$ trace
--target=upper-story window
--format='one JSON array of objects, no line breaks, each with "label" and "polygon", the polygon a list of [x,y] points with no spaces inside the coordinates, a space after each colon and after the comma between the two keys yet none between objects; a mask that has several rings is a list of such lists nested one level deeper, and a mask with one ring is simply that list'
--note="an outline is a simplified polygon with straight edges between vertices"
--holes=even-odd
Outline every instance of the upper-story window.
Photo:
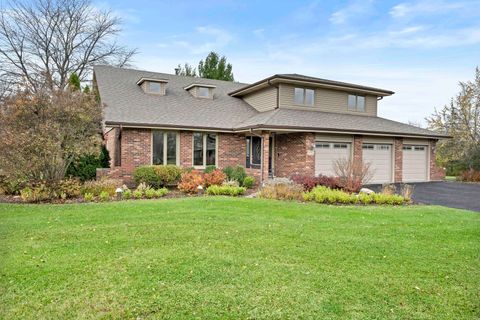
[{"label": "upper-story window", "polygon": [[210,88],[204,87],[198,87],[197,90],[197,96],[199,97],[208,98],[210,95]]},{"label": "upper-story window", "polygon": [[314,105],[314,91],[313,89],[299,88],[295,88],[294,91],[294,100],[295,104],[299,105],[312,106]]},{"label": "upper-story window", "polygon": [[357,111],[364,112],[365,110],[365,96],[355,95],[349,94],[348,97],[348,110],[353,111]]},{"label": "upper-story window", "polygon": [[159,82],[155,82],[149,81],[148,83],[147,81],[148,87],[148,92],[153,93],[160,93],[161,91],[161,84]]}]

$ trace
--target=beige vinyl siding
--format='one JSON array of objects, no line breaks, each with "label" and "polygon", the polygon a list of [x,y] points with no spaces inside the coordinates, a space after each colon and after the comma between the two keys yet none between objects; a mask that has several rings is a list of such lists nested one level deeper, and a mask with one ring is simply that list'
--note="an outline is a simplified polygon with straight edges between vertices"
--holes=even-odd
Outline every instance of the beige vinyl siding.
[{"label": "beige vinyl siding", "polygon": [[272,110],[276,108],[277,104],[277,91],[276,87],[269,87],[250,94],[243,97],[243,100],[257,110],[261,112]]},{"label": "beige vinyl siding", "polygon": [[[352,111],[348,110],[348,96],[349,92],[320,88],[309,88],[315,90],[314,106],[300,106],[295,104],[294,99],[294,87],[305,87],[303,86],[298,86],[287,84],[279,84],[279,106],[282,108],[294,108],[314,110],[329,112],[361,115],[376,116],[377,114],[377,97],[375,96],[367,95],[365,100],[365,112]],[[355,94],[354,92],[349,94]]]}]

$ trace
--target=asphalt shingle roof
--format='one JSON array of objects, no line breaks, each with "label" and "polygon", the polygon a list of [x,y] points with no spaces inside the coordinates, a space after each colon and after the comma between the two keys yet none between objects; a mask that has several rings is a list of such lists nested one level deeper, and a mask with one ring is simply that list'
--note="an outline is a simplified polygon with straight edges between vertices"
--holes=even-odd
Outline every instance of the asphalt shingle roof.
[{"label": "asphalt shingle roof", "polygon": [[[281,108],[265,112],[259,112],[239,98],[229,96],[228,93],[249,85],[240,83],[182,76],[106,66],[95,66],[94,70],[101,100],[105,104],[104,119],[107,125],[121,124],[127,125],[192,128],[204,128],[231,131],[243,130],[252,128],[274,128],[310,130],[319,130],[393,134],[414,136],[441,137],[445,135],[398,122],[378,117]],[[147,78],[168,80],[165,96],[145,93],[137,83],[141,78]],[[214,85],[214,100],[194,98],[189,92],[183,89],[193,83]],[[307,76],[295,75],[306,80]]]}]

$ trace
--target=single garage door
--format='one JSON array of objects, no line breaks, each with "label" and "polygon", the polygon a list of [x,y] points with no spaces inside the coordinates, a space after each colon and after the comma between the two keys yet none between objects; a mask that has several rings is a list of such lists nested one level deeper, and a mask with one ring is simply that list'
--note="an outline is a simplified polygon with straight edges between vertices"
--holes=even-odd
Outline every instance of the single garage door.
[{"label": "single garage door", "polygon": [[417,182],[428,181],[428,158],[427,153],[428,147],[423,145],[403,145],[403,173],[402,182]]},{"label": "single garage door", "polygon": [[334,165],[335,161],[339,159],[350,159],[350,143],[328,142],[316,142],[315,149],[315,174],[318,175],[320,174],[328,176],[335,176]]},{"label": "single garage door", "polygon": [[370,163],[370,169],[372,173],[372,179],[367,183],[388,183],[392,182],[392,146],[389,144],[370,144],[366,143],[362,145],[363,163]]}]

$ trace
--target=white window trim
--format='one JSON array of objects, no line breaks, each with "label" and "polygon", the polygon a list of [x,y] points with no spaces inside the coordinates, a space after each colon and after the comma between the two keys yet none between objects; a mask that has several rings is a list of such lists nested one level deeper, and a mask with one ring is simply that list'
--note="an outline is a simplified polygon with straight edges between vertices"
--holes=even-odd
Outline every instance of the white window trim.
[{"label": "white window trim", "polygon": [[[314,107],[315,105],[315,96],[316,94],[315,89],[302,87],[294,87],[293,92],[293,101],[294,105],[298,106],[307,107]],[[295,89],[299,89],[303,90],[303,103],[297,103],[295,100]],[[313,95],[312,104],[306,104],[306,90],[311,90],[313,91]]]},{"label": "white window trim", "polygon": [[[215,132],[193,132],[192,135],[192,166],[196,169],[205,169],[207,165],[206,164],[207,142],[206,143],[207,135],[210,134],[215,134],[216,139],[215,140],[215,166],[218,167],[218,150],[219,138],[219,134]],[[202,134],[203,154],[202,165],[195,165],[194,162],[195,161],[194,157],[195,153],[194,146],[194,134],[197,133]]]},{"label": "white window trim", "polygon": [[175,133],[176,135],[176,163],[175,165],[179,166],[180,164],[180,133],[176,131],[155,130],[151,130],[151,144],[150,153],[151,155],[150,164],[153,165],[153,135],[154,131],[158,131],[163,133],[163,141],[164,139],[163,148],[163,165],[167,165],[167,134],[170,133]]}]

